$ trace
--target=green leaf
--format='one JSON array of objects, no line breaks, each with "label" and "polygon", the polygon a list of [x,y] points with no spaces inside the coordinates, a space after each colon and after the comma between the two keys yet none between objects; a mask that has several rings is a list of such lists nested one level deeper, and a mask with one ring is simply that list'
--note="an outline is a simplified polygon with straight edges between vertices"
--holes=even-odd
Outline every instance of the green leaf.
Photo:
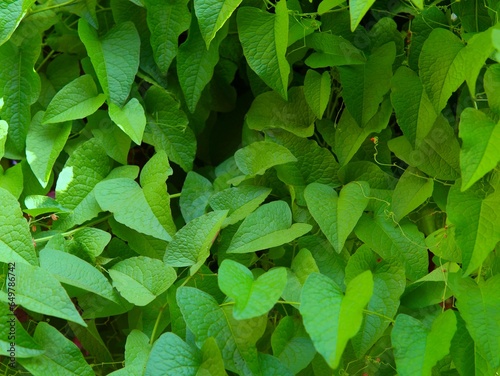
[{"label": "green leaf", "polygon": [[339,194],[329,186],[323,184],[313,183],[308,185],[304,191],[304,195],[309,211],[320,227],[322,231],[338,253],[342,252],[346,239],[353,230],[366,207],[369,201],[370,187],[366,182],[351,182],[343,187]]},{"label": "green leaf", "polygon": [[226,259],[221,263],[218,273],[218,282],[220,288],[227,296],[235,301],[235,306],[233,310],[233,314],[236,320],[248,319],[266,314],[275,305],[284,289],[287,282],[287,276],[286,269],[282,267],[269,270],[255,279],[251,271],[241,264],[232,260]]},{"label": "green leaf", "polygon": [[91,75],[83,75],[74,80],[69,83],[56,93],[49,105],[44,115],[43,120],[43,124],[52,123],[58,123],[70,120],[80,119],[88,116],[92,114],[101,107],[105,100],[105,95],[98,93],[95,83]]},{"label": "green leaf", "polygon": [[316,262],[310,251],[306,248],[302,248],[296,255],[293,259],[290,269],[291,269],[301,284],[303,285],[311,273],[315,272],[319,273],[320,271]]},{"label": "green leaf", "polygon": [[109,374],[111,376],[130,376],[144,373],[150,353],[152,347],[146,334],[134,328],[127,337],[125,348],[125,367]]},{"label": "green leaf", "polygon": [[95,139],[90,139],[79,146],[72,152],[58,178],[56,186],[56,195],[58,203],[64,207],[71,210],[71,214],[62,216],[54,225],[63,227],[63,224],[67,224],[67,228],[84,222],[95,217],[102,211],[98,204],[94,195],[94,189],[97,184],[106,177],[110,170],[110,161],[104,150]]},{"label": "green leaf", "polygon": [[178,39],[181,34],[189,28],[191,17],[187,6],[188,0],[168,2],[160,0],[145,0],[145,5],[147,9],[147,20],[148,26],[151,32],[150,41],[153,51],[154,59],[162,74],[166,74],[173,60],[177,54],[178,48]]},{"label": "green leaf", "polygon": [[316,118],[306,101],[303,87],[293,86],[288,93],[288,101],[284,100],[274,92],[266,92],[256,97],[246,115],[246,122],[249,128],[260,131],[268,129],[281,128],[286,130],[300,137],[310,137],[314,132],[314,122]]},{"label": "green leaf", "polygon": [[[3,157],[5,153],[5,143],[7,139],[8,131],[8,123],[3,120],[0,120],[0,159],[3,158]],[[1,111],[1,107],[0,109]]]},{"label": "green leaf", "polygon": [[262,175],[270,168],[277,165],[298,161],[289,150],[282,146],[272,142],[264,141],[255,142],[247,146],[236,151],[234,155],[236,164],[242,173],[248,176]]},{"label": "green leaf", "polygon": [[402,221],[396,226],[392,219],[387,219],[385,213],[380,213],[374,218],[364,213],[360,219],[355,229],[356,236],[383,258],[390,262],[394,260],[398,261],[405,267],[406,277],[410,280],[416,280],[427,274],[428,267],[427,248],[424,241],[424,236],[412,222]]},{"label": "green leaf", "polygon": [[312,226],[304,223],[294,223],[292,226],[292,213],[287,203],[283,201],[274,201],[263,205],[248,216],[242,223],[233,237],[227,253],[247,253],[274,247],[287,243],[305,234],[311,230]]},{"label": "green leaf", "polygon": [[386,318],[393,318],[397,312],[400,305],[400,298],[405,289],[406,281],[404,268],[402,264],[396,261],[389,262],[385,260],[381,260],[368,246],[362,245],[349,259],[348,263],[345,270],[346,274],[345,282],[348,283],[365,270],[370,270],[373,275],[374,283],[373,294],[367,306],[367,314],[357,335],[352,338],[352,344],[357,356],[359,357],[366,353],[384,334],[391,321]]},{"label": "green leaf", "polygon": [[335,139],[333,144],[335,149],[335,153],[340,162],[341,166],[345,166],[353,158],[370,134],[379,132],[386,128],[392,115],[393,109],[390,101],[386,98],[382,103],[379,110],[372,118],[365,127],[359,127],[356,121],[347,109],[344,109],[335,131]]},{"label": "green leaf", "polygon": [[395,109],[398,123],[404,134],[413,146],[426,137],[432,128],[435,121],[438,115],[428,97],[417,74],[407,67],[401,66],[396,72],[391,81],[392,88],[391,93],[391,100]]},{"label": "green leaf", "polygon": [[305,329],[301,321],[290,316],[286,316],[281,319],[271,337],[271,343],[273,351],[273,355],[277,357],[281,362],[295,374],[305,368],[312,360],[316,353],[314,346]]},{"label": "green leaf", "polygon": [[209,250],[216,238],[223,222],[227,215],[227,210],[222,211],[216,211],[208,213],[196,218],[189,222],[175,234],[172,240],[167,247],[164,259],[165,264],[178,267],[190,266],[190,274],[194,275],[203,264],[210,254]]},{"label": "green leaf", "polygon": [[27,133],[26,144],[26,157],[31,169],[42,187],[46,187],[49,181],[53,166],[64,147],[71,131],[71,122],[67,122],[60,124],[42,124],[43,112],[38,112],[33,118]]},{"label": "green leaf", "polygon": [[306,46],[315,50],[310,56],[305,59],[305,64],[312,68],[323,68],[337,66],[363,64],[366,62],[366,58],[361,51],[352,45],[350,41],[340,36],[325,32],[316,32],[306,37]]},{"label": "green leaf", "polygon": [[209,199],[213,193],[212,183],[204,177],[193,171],[189,171],[187,175],[183,186],[180,198],[180,206],[181,212],[185,221],[189,222],[198,217],[204,214],[208,205]]},{"label": "green leaf", "polygon": [[445,260],[462,263],[462,253],[457,244],[456,243],[455,234],[456,226],[450,226],[452,227],[438,229],[426,237],[426,244],[430,251],[435,255]]},{"label": "green leaf", "polygon": [[486,195],[482,184],[476,184],[463,193],[460,189],[460,180],[457,181],[450,190],[448,197],[447,208],[447,212],[449,221],[456,226],[455,233],[455,238],[458,245],[462,252],[463,268],[467,276],[481,265],[488,255],[494,248],[496,243],[500,240],[500,218],[497,214],[496,209],[500,204],[500,191],[498,190]]},{"label": "green leaf", "polygon": [[460,166],[462,174],[462,192],[468,189],[477,181],[494,168],[495,168],[500,160],[500,156],[498,152],[500,148],[500,122],[496,122],[492,120],[484,113],[474,108],[466,108],[460,115],[461,120],[459,130],[459,136],[463,141],[460,153]]},{"label": "green leaf", "polygon": [[209,198],[209,203],[213,210],[228,210],[228,215],[222,226],[223,227],[234,224],[245,218],[256,209],[257,209],[264,200],[268,197],[271,192],[271,188],[257,187],[259,186],[244,185],[244,186],[228,188],[222,191],[216,193]]},{"label": "green leaf", "polygon": [[409,140],[404,136],[399,137],[389,140],[388,145],[389,149],[399,158],[409,165],[417,168],[431,177],[446,180],[456,180],[460,175],[460,167],[459,162],[460,146],[452,128],[444,116],[440,115],[437,119],[428,135],[414,148],[411,145]]},{"label": "green leaf", "polygon": [[480,352],[476,356],[476,368],[478,368],[478,361],[477,356],[480,355],[485,358],[485,362],[493,369],[500,367],[500,338],[498,334],[500,331],[500,276],[496,275],[485,282],[478,283],[470,278],[463,278],[458,274],[450,274],[449,284],[457,300],[456,305],[467,326],[467,329],[475,343],[476,351]]},{"label": "green leaf", "polygon": [[285,101],[288,99],[287,89],[288,85],[288,77],[290,73],[290,66],[285,56],[287,47],[289,23],[288,13],[286,1],[282,0],[275,5],[275,15],[253,7],[241,7],[238,11],[237,15],[238,33],[245,57],[251,69],[270,87],[278,92]]},{"label": "green leaf", "polygon": [[403,314],[398,315],[391,335],[391,339],[394,347],[394,352],[397,368],[400,374],[418,374],[424,376],[430,376],[432,373],[432,369],[437,362],[449,353],[450,344],[456,330],[456,316],[452,310],[446,310],[433,321],[432,325],[429,329],[420,321],[410,316]]},{"label": "green leaf", "polygon": [[320,4],[318,6],[318,14],[321,15],[336,7],[340,5],[345,1],[343,0],[322,0]]},{"label": "green leaf", "polygon": [[353,279],[347,286],[345,296],[337,285],[329,278],[319,273],[312,273],[306,281],[302,290],[300,312],[303,318],[304,325],[312,340],[316,349],[324,358],[330,367],[334,369],[338,367],[343,353],[349,339],[355,336],[361,326],[363,318],[363,310],[370,300],[373,292],[373,278],[370,271],[365,271]]},{"label": "green leaf", "polygon": [[35,3],[35,0],[11,0],[0,3],[0,46],[6,42],[11,36],[18,26],[22,19],[26,14],[28,9]]},{"label": "green leaf", "polygon": [[424,203],[432,194],[434,185],[432,179],[419,175],[416,169],[408,167],[398,181],[392,196],[392,210],[394,214],[394,219],[398,222],[404,217]]},{"label": "green leaf", "polygon": [[11,262],[28,263],[34,265],[38,264],[37,256],[31,240],[31,236],[28,223],[23,216],[21,209],[17,200],[11,193],[0,187],[0,201],[2,204],[2,209],[0,212],[0,262],[7,263]]},{"label": "green leaf", "polygon": [[[0,302],[0,314],[3,319],[0,323],[0,355],[7,357],[11,356],[10,352],[15,352],[15,358],[26,358],[40,356],[44,351],[40,345],[33,339],[18,320],[13,312],[14,307]],[[8,276],[12,276],[12,272],[10,272]]]},{"label": "green leaf", "polygon": [[[17,305],[32,311],[68,320],[86,327],[86,325],[65,290],[54,276],[49,272],[39,267],[24,263],[16,263],[15,270],[16,276],[15,297]],[[6,292],[0,290],[0,301],[8,302]],[[36,341],[43,346],[43,342]]]},{"label": "green leaf", "polygon": [[112,121],[117,124],[119,128],[123,130],[137,145],[141,144],[146,123],[146,119],[143,107],[136,98],[133,98],[121,108],[113,103],[109,103],[109,115]]},{"label": "green leaf", "polygon": [[226,22],[242,1],[240,0],[226,0],[222,1],[214,0],[205,1],[199,0],[194,0],[194,7],[198,21],[202,36],[206,43],[206,48],[209,49],[211,41],[215,38],[217,31],[223,27]]},{"label": "green leaf", "polygon": [[0,47],[0,60],[3,68],[0,71],[0,98],[3,98],[3,107],[0,112],[2,119],[8,123],[9,127],[9,133],[6,145],[6,152],[17,159],[23,158],[26,135],[31,119],[31,113],[30,106],[37,101],[41,88],[40,78],[34,69],[34,65],[40,53],[40,45],[41,41],[39,35],[34,36],[23,40],[20,46],[16,45],[12,41],[8,41]]},{"label": "green leaf", "polygon": [[103,210],[112,212],[117,221],[135,230],[162,240],[170,241],[172,239],[170,235],[156,216],[147,200],[143,191],[140,187],[134,180],[126,178],[119,178],[115,179],[110,179],[100,182],[95,188],[95,197],[100,206]]},{"label": "green leaf", "polygon": [[246,320],[236,320],[233,316],[232,307],[228,306],[220,307],[215,299],[208,294],[198,289],[190,287],[180,287],[177,291],[177,302],[188,327],[194,334],[198,345],[205,343],[209,337],[213,337],[221,352],[226,369],[245,375],[257,375],[261,374],[255,345],[258,339],[263,335],[266,325],[266,317],[262,316]]},{"label": "green leaf", "polygon": [[128,258],[114,265],[109,271],[113,284],[124,298],[134,305],[141,306],[148,304],[165,291],[175,282],[177,276],[175,271],[172,267],[165,265],[159,260],[141,256]]},{"label": "green leaf", "polygon": [[59,282],[85,290],[94,293],[112,301],[115,300],[112,288],[106,277],[93,266],[79,258],[69,253],[56,250],[45,247],[39,254],[41,267],[51,273]]},{"label": "green leaf", "polygon": [[306,74],[304,82],[304,90],[305,98],[307,102],[317,118],[321,119],[330,100],[331,88],[331,78],[329,72],[324,72],[321,74],[311,69],[309,69]]},{"label": "green leaf", "polygon": [[147,92],[144,98],[147,110],[153,116],[149,117],[144,138],[145,142],[153,144],[156,149],[165,150],[170,160],[178,165],[186,172],[192,170],[193,164],[195,158],[197,141],[192,130],[188,125],[189,121],[186,115],[180,108],[180,104],[166,91],[153,85]]},{"label": "green leaf", "polygon": [[351,32],[354,32],[363,18],[375,2],[375,0],[355,0],[349,3],[349,9],[351,25]]},{"label": "green leaf", "polygon": [[215,67],[219,60],[219,45],[226,36],[228,32],[228,26],[227,24],[217,32],[217,34],[213,39],[208,50],[200,30],[197,21],[193,14],[187,40],[179,47],[177,58],[177,73],[187,106],[190,112],[194,113],[201,96],[203,90],[212,78]]},{"label": "green leaf", "polygon": [[372,117],[376,114],[385,94],[389,91],[392,75],[392,65],[394,61],[396,53],[395,44],[391,42],[383,45],[375,50],[369,57],[365,64],[360,65],[344,66],[338,68],[343,86],[343,98],[347,108],[360,127],[364,127]]},{"label": "green leaf", "polygon": [[434,106],[437,113],[441,112],[446,105],[452,93],[464,82],[465,78],[466,69],[463,63],[461,52],[464,46],[460,39],[449,30],[439,28],[432,31],[423,46],[419,59],[419,74],[423,85],[431,102]]},{"label": "green leaf", "polygon": [[34,338],[42,347],[46,351],[39,357],[35,357],[24,359],[19,359],[19,363],[33,375],[62,375],[89,376],[96,375],[85,359],[79,348],[56,329],[47,323],[43,322],[39,322],[34,333]]},{"label": "green leaf", "polygon": [[120,107],[124,106],[130,92],[131,87],[139,66],[140,44],[140,39],[137,30],[132,22],[126,22],[118,24],[109,31],[103,37],[98,36],[96,30],[87,23],[84,19],[80,19],[78,23],[78,34],[86,48],[102,88],[110,103]]},{"label": "green leaf", "polygon": [[484,79],[483,83],[486,94],[488,99],[488,103],[491,110],[495,112],[496,114],[500,114],[500,97],[496,94],[500,85],[500,64],[492,64],[486,71],[484,75]]}]

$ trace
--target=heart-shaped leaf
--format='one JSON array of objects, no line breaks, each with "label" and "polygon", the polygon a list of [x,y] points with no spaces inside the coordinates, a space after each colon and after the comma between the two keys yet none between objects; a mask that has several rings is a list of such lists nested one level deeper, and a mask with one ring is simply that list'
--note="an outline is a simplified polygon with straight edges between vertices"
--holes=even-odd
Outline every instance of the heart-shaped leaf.
[{"label": "heart-shaped leaf", "polygon": [[266,313],[272,308],[279,298],[287,282],[287,276],[286,269],[281,267],[272,269],[255,279],[251,271],[238,262],[227,259],[221,263],[219,270],[219,286],[222,291],[231,298],[235,300],[235,307],[233,311],[234,317],[239,320],[252,318],[260,316]]}]

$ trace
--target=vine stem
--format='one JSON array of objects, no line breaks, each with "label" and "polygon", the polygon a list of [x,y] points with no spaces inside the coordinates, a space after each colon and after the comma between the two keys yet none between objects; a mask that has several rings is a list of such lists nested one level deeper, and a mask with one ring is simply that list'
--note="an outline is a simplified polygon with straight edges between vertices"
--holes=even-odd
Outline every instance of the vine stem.
[{"label": "vine stem", "polygon": [[[108,215],[90,222],[85,225],[66,232],[61,233],[62,236],[66,237],[71,235],[81,230],[82,229],[92,226],[99,223],[103,222],[113,216],[111,215],[113,214],[108,214]],[[37,243],[41,243],[46,242],[53,238],[55,235],[59,235],[60,234],[57,234],[44,237],[34,239]]]},{"label": "vine stem", "polygon": [[158,329],[160,320],[163,315],[163,313],[168,304],[168,302],[164,304],[160,309],[152,331],[151,337],[149,342],[151,346],[153,344],[156,333]]},{"label": "vine stem", "polygon": [[369,315],[373,315],[378,316],[387,320],[388,321],[392,322],[390,323],[395,323],[395,321],[391,318],[382,314],[381,314],[377,312],[364,309],[363,312],[364,313]]}]

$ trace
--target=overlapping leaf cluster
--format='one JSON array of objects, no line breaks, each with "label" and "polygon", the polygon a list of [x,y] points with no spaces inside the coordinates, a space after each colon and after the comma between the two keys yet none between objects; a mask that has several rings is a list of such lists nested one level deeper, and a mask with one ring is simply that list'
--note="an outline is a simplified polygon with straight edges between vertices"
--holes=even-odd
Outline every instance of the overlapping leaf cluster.
[{"label": "overlapping leaf cluster", "polygon": [[[500,368],[500,88],[500,4],[497,0],[450,2],[343,0],[224,0],[10,0],[0,2],[0,258],[2,264],[1,318],[16,313],[15,326],[3,318],[0,324],[0,353],[3,373],[43,375],[302,375],[496,375]],[[9,334],[14,331],[15,369],[11,367]]]}]

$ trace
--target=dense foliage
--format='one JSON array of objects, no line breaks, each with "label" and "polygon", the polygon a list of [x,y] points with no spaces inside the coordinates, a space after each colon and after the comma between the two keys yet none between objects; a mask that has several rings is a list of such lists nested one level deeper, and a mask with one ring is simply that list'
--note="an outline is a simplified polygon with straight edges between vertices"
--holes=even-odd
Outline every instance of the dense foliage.
[{"label": "dense foliage", "polygon": [[500,364],[500,52],[499,1],[342,0],[2,0],[0,4],[0,250],[2,288],[0,292],[0,373],[42,375],[289,375],[498,375]]}]

